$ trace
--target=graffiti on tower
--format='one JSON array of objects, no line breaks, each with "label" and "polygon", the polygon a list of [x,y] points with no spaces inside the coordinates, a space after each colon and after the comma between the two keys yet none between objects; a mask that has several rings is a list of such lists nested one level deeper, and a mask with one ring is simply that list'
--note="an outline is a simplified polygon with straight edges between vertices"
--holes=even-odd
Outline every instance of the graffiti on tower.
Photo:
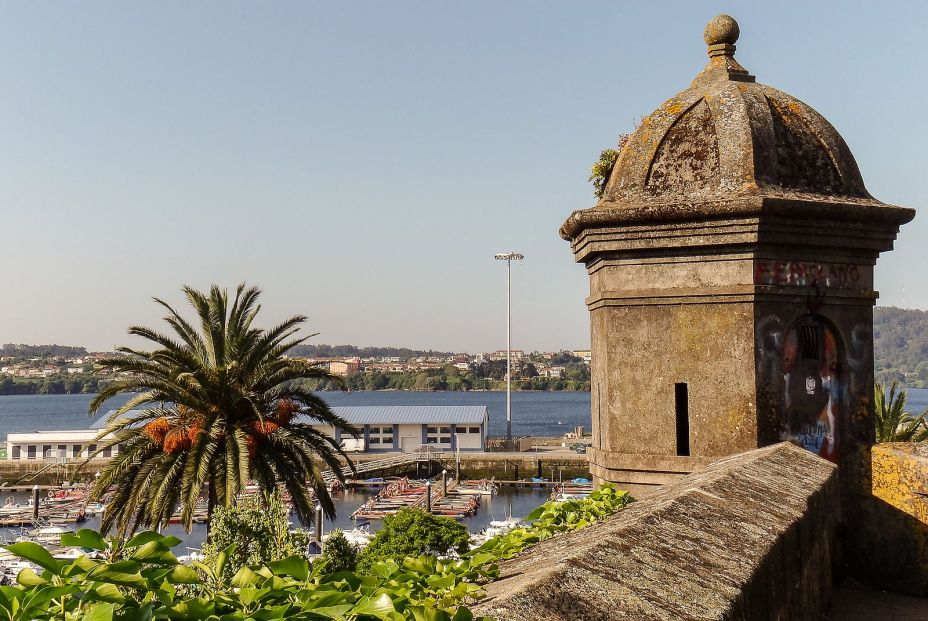
[{"label": "graffiti on tower", "polygon": [[839,452],[839,405],[840,383],[837,340],[831,328],[815,316],[807,316],[799,321],[788,331],[783,344],[783,365],[785,418],[782,439],[793,442],[831,461],[837,461]]}]

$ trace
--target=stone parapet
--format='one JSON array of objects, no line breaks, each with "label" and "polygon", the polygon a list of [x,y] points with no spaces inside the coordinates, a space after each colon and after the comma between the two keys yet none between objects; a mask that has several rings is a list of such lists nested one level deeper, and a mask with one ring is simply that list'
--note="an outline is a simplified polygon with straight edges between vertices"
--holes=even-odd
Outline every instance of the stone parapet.
[{"label": "stone parapet", "polygon": [[870,491],[872,495],[861,504],[864,519],[859,520],[859,531],[852,534],[854,546],[852,561],[855,577],[873,587],[915,595],[928,596],[928,443],[889,443],[874,445],[870,452]]},{"label": "stone parapet", "polygon": [[783,443],[718,460],[703,470],[664,487],[646,499],[633,504],[608,521],[543,542],[501,565],[501,579],[487,586],[488,596],[475,610],[499,621],[547,621],[629,619],[640,621],[738,619],[745,621],[779,619],[798,621],[823,618],[829,602],[839,496],[835,465],[790,444]]}]

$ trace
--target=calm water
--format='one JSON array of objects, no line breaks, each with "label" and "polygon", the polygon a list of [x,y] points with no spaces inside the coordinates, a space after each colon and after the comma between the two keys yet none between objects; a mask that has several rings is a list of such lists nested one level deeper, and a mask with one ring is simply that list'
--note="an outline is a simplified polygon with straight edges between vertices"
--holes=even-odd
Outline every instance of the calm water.
[{"label": "calm water", "polygon": [[[87,428],[92,419],[86,412],[92,395],[19,395],[0,397],[0,438],[8,433],[42,430]],[[513,433],[519,435],[559,435],[580,424],[590,429],[590,394],[574,392],[516,392],[512,394],[513,410]],[[490,415],[490,431],[492,435],[505,435],[505,392],[434,392],[378,391],[345,393],[326,392],[323,397],[333,406],[358,405],[487,405]],[[518,489],[506,488],[496,496],[483,498],[478,514],[463,521],[472,532],[478,532],[492,520],[504,518],[508,515],[523,516],[547,499],[548,490],[534,488]],[[364,492],[345,492],[338,495],[336,502],[338,515],[334,523],[326,523],[326,528],[352,528],[356,525],[349,518],[350,514],[370,497]],[[205,536],[205,527],[196,524],[189,535],[176,525],[170,525],[165,532],[176,535],[185,542],[175,551],[180,555],[186,546],[199,547]],[[909,389],[907,410],[920,413],[928,409],[928,389]],[[112,399],[107,408],[114,408],[125,402],[128,397]],[[95,528],[98,523],[95,517],[80,526]],[[0,529],[0,535],[12,535],[16,531]],[[379,521],[372,521],[372,527],[379,527]]]},{"label": "calm water", "polygon": [[[0,396],[0,438],[5,439],[7,433],[43,430],[86,429],[93,419],[86,412],[93,395],[16,395],[12,396]],[[512,397],[513,434],[518,435],[561,435],[579,424],[590,430],[590,392],[513,392]],[[486,405],[489,410],[491,435],[505,435],[505,392],[442,392],[374,391],[370,392],[324,392],[323,397],[333,406],[400,405]],[[928,409],[928,389],[908,389],[907,410],[913,413],[920,413]],[[124,396],[115,398],[108,402],[104,409],[114,409],[129,399]]]},{"label": "calm water", "polygon": [[[88,406],[94,395],[15,395],[0,397],[0,439],[12,432],[29,432],[45,430],[86,429],[94,419],[87,414]],[[589,431],[591,423],[589,392],[512,392],[513,435],[561,435],[581,424]],[[490,435],[505,435],[506,427],[505,392],[443,392],[373,391],[369,392],[326,392],[321,394],[331,406],[404,405],[484,405],[488,407],[490,422]],[[103,410],[114,409],[127,401],[129,396],[121,396],[108,401]]]},{"label": "calm water", "polygon": [[[540,488],[502,488],[496,496],[481,496],[480,507],[475,515],[460,521],[473,533],[481,532],[492,520],[501,520],[510,515],[522,517],[547,500],[551,490]],[[349,516],[369,498],[374,492],[345,491],[334,496],[337,513],[336,520],[324,524],[324,532],[328,532],[335,528],[349,530],[358,526]],[[169,525],[163,529],[163,533],[177,536],[183,542],[174,548],[175,554],[185,554],[188,548],[199,548],[205,539],[206,534],[205,525],[194,524],[190,533],[186,533],[180,525]],[[71,525],[71,529],[86,528],[98,529],[100,518],[92,517],[80,524]],[[21,528],[0,528],[0,537],[11,540],[21,534]],[[26,502],[29,496],[29,492],[19,492],[11,495],[19,502]],[[372,520],[370,528],[374,532],[381,526],[381,520]],[[292,515],[291,519],[295,522],[296,518]]]},{"label": "calm water", "polygon": [[[0,438],[5,439],[7,433],[45,430],[86,429],[94,418],[87,414],[87,407],[93,395],[16,395],[12,396],[0,396]],[[579,425],[590,430],[590,392],[513,392],[512,398],[513,435],[561,435]],[[398,405],[486,405],[489,411],[491,435],[506,435],[505,392],[441,392],[373,391],[369,392],[324,392],[323,397],[333,406]],[[928,389],[909,389],[907,403],[908,412],[920,413],[928,409]],[[113,409],[128,400],[128,396],[121,396],[108,402],[104,409]]]},{"label": "calm water", "polygon": [[[93,395],[17,395],[0,397],[0,439],[12,432],[22,432],[87,428],[95,418],[88,415],[87,409]],[[514,392],[512,396],[513,433],[519,435],[560,435],[580,424],[590,430],[590,394],[582,392]],[[326,392],[322,395],[332,406],[397,405],[486,405],[489,410],[491,435],[505,435],[505,392],[438,392],[378,391],[345,393]],[[549,490],[537,488],[514,489],[506,488],[497,496],[481,498],[481,505],[476,515],[462,521],[473,532],[479,532],[492,520],[503,519],[508,515],[523,516],[547,500]],[[351,529],[356,525],[348,516],[370,497],[370,493],[348,491],[336,495],[337,516],[333,523],[326,522],[326,529],[338,528]],[[177,525],[169,525],[164,532],[180,537],[184,542],[174,551],[182,555],[187,547],[199,547],[205,537],[205,526],[195,524],[190,534]],[[119,397],[109,401],[103,410],[113,409],[124,403],[129,397]],[[0,535],[8,537],[18,534],[18,529],[0,529]],[[91,518],[80,527],[97,528],[97,518]],[[16,494],[18,501],[25,502],[27,494]],[[376,520],[371,522],[373,530],[379,527],[380,522]]]}]

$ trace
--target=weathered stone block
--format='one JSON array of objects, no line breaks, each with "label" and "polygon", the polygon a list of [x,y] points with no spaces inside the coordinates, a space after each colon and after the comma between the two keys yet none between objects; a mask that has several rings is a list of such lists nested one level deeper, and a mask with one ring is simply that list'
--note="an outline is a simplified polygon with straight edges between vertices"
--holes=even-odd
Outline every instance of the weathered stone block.
[{"label": "weathered stone block", "polygon": [[854,499],[861,515],[855,522],[856,531],[851,534],[854,553],[852,557],[853,569],[856,577],[874,587],[913,595],[928,596],[928,443],[890,443],[873,446],[870,452],[870,490],[864,490]]},{"label": "weathered stone block", "polygon": [[835,465],[790,444],[783,443],[723,459],[664,487],[605,522],[549,540],[502,564],[502,578],[488,586],[489,598],[477,607],[477,612],[502,621],[602,621],[620,619],[641,621],[686,620],[818,620],[824,616],[831,587],[835,527],[840,496]]}]

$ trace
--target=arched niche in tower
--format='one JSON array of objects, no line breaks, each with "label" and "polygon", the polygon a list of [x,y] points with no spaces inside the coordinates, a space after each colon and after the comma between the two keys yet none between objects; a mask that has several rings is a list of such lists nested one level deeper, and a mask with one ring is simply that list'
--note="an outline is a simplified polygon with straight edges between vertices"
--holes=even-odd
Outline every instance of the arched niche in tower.
[{"label": "arched niche in tower", "polygon": [[782,350],[783,405],[781,439],[792,442],[825,458],[837,463],[840,455],[844,406],[842,375],[844,348],[839,333],[827,319],[817,314],[807,314],[796,320],[786,332]]}]

